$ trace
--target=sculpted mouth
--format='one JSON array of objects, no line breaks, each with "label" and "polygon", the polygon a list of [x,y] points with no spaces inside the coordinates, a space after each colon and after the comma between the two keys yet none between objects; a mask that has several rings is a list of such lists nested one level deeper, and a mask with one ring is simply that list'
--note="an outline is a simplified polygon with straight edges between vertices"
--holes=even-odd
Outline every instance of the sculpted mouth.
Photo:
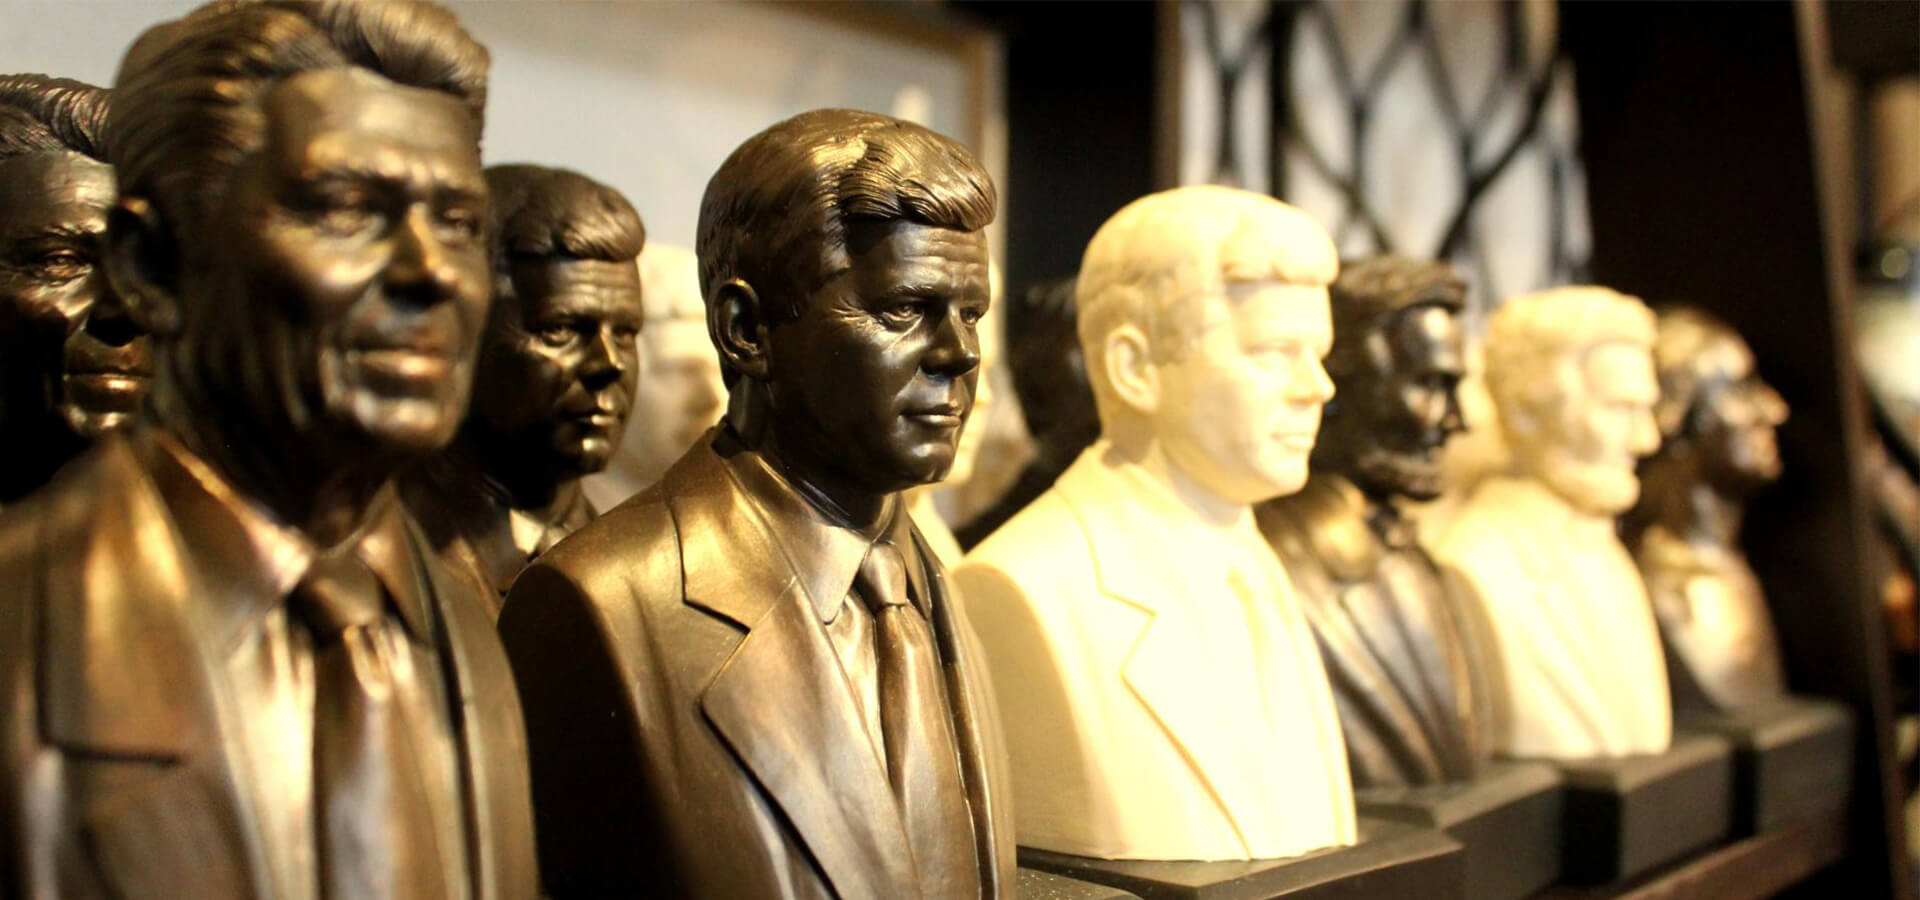
[{"label": "sculpted mouth", "polygon": [[452,360],[438,353],[411,348],[363,348],[350,351],[349,358],[357,367],[383,375],[405,380],[430,380],[444,377],[451,368]]},{"label": "sculpted mouth", "polygon": [[1276,436],[1279,442],[1288,449],[1300,452],[1310,452],[1315,445],[1316,437],[1314,433],[1282,433]]},{"label": "sculpted mouth", "polygon": [[963,423],[963,408],[954,404],[910,410],[905,413],[904,417],[924,425],[942,428],[957,428]]}]

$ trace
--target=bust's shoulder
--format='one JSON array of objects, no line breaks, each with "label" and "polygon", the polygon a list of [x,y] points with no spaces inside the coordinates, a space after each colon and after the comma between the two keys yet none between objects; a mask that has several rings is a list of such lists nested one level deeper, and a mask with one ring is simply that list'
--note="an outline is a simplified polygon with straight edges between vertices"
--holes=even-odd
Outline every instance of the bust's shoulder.
[{"label": "bust's shoulder", "polygon": [[663,565],[671,562],[674,578],[678,578],[679,536],[666,495],[658,486],[623,502],[583,525],[542,555],[534,565],[550,570],[582,585],[601,583],[614,576],[645,578]]}]

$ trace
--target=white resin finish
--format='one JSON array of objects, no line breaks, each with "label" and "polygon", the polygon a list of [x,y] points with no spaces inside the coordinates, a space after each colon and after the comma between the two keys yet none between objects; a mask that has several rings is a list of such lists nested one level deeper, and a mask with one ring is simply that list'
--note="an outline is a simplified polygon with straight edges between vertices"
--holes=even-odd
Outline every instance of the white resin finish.
[{"label": "white resin finish", "polygon": [[1356,824],[1343,738],[1317,648],[1285,574],[1253,522],[1251,504],[1301,488],[1321,408],[1333,391],[1320,362],[1332,338],[1325,290],[1337,267],[1326,234],[1302,214],[1266,197],[1224,188],[1198,186],[1152,195],[1115,214],[1090,245],[1080,277],[1081,337],[1105,432],[1050,489],[967,556],[955,578],[988,656],[1012,756],[1019,842],[1027,846],[1103,858],[1194,860],[1276,858],[1356,841]]},{"label": "white resin finish", "polygon": [[1510,473],[1480,483],[1433,551],[1455,576],[1464,608],[1481,637],[1493,708],[1494,748],[1508,756],[1571,759],[1664,752],[1671,741],[1671,700],[1658,628],[1639,571],[1614,531],[1614,519],[1637,499],[1636,459],[1657,449],[1659,437],[1652,413],[1658,390],[1651,358],[1652,316],[1639,301],[1601,288],[1570,287],[1517,298],[1497,312],[1487,336],[1488,380],[1512,460]]}]

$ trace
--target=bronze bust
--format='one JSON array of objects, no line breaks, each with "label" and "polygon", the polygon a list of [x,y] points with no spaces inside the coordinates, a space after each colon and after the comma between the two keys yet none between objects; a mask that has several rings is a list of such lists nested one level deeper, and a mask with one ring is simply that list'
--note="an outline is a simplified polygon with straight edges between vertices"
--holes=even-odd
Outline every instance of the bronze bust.
[{"label": "bronze bust", "polygon": [[1452,435],[1464,429],[1456,389],[1465,369],[1459,315],[1465,287],[1445,264],[1382,256],[1345,267],[1331,289],[1335,338],[1325,365],[1337,389],[1325,410],[1311,460],[1311,477],[1302,492],[1262,504],[1256,516],[1305,602],[1339,708],[1356,787],[1422,785],[1470,779],[1487,756],[1466,626],[1447,594],[1442,576],[1397,505],[1405,498],[1431,501],[1443,490],[1439,453]]},{"label": "bronze bust", "polygon": [[127,425],[137,415],[151,382],[150,339],[135,324],[104,273],[101,252],[114,193],[113,171],[102,159],[108,91],[79,82],[36,75],[0,76],[0,434],[7,436],[0,454],[0,505],[10,503],[45,483],[56,470],[106,432]]},{"label": "bronze bust", "polygon": [[472,407],[448,453],[402,479],[402,494],[444,559],[475,572],[499,596],[527,563],[595,516],[579,480],[605,467],[619,443],[631,409],[638,366],[637,338],[642,326],[641,290],[636,261],[646,236],[639,216],[617,191],[576,172],[530,165],[500,165],[485,170],[492,203],[491,229],[494,298],[476,370]]},{"label": "bronze bust", "polygon": [[122,61],[107,120],[118,191],[106,242],[107,271],[135,319],[157,336],[152,424],[103,437],[44,488],[0,514],[0,749],[0,894],[32,896],[525,899],[538,892],[522,722],[508,664],[475,589],[441,565],[390,489],[397,468],[442,449],[460,423],[489,294],[479,142],[488,57],[445,10],[424,2],[215,3],[144,33]]},{"label": "bronze bust", "polygon": [[951,465],[978,376],[977,324],[990,303],[985,228],[996,211],[991,179],[963,147],[923,128],[880,115],[830,108],[774,124],[736,149],[707,184],[696,240],[708,323],[729,387],[728,414],[654,485],[575,532],[523,572],[508,595],[499,623],[525,701],[545,887],[559,898],[645,892],[685,898],[1005,897],[1014,889],[1004,745],[978,646],[937,560],[904,512],[901,490],[939,480]]},{"label": "bronze bust", "polygon": [[1654,411],[1663,437],[1659,451],[1640,462],[1640,502],[1624,519],[1625,532],[1646,585],[1664,640],[1676,709],[1732,710],[1781,696],[1786,691],[1777,637],[1763,592],[1737,541],[1745,500],[1780,476],[1781,463],[1774,431],[1788,416],[1784,400],[1758,376],[1752,351],[1731,327],[1701,310],[1679,307],[1659,310],[1654,355],[1662,396]]}]

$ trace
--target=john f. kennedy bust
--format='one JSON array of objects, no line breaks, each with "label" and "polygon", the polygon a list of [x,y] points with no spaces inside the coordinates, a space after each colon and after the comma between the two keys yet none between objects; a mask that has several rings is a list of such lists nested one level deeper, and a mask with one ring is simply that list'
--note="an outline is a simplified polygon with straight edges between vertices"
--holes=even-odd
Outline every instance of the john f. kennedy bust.
[{"label": "john f. kennedy bust", "polygon": [[580,479],[605,467],[618,446],[632,406],[639,366],[642,292],[636,261],[646,236],[639,215],[619,192],[577,172],[534,165],[494,165],[485,170],[492,206],[493,304],[478,357],[472,407],[449,451],[402,479],[402,495],[441,555],[453,565],[470,570],[501,596],[528,562],[594,517]]},{"label": "john f. kennedy bust", "polygon": [[511,589],[499,625],[526,702],[545,887],[561,898],[647,891],[686,897],[1001,897],[1014,889],[1004,750],[976,643],[937,561],[905,512],[900,491],[939,480],[951,466],[979,376],[978,324],[990,303],[985,228],[996,211],[991,180],[965,148],[924,128],[871,113],[819,109],[774,125],[739,146],[708,183],[696,238],[707,321],[731,394],[726,417],[649,488],[573,534],[527,569]]}]

